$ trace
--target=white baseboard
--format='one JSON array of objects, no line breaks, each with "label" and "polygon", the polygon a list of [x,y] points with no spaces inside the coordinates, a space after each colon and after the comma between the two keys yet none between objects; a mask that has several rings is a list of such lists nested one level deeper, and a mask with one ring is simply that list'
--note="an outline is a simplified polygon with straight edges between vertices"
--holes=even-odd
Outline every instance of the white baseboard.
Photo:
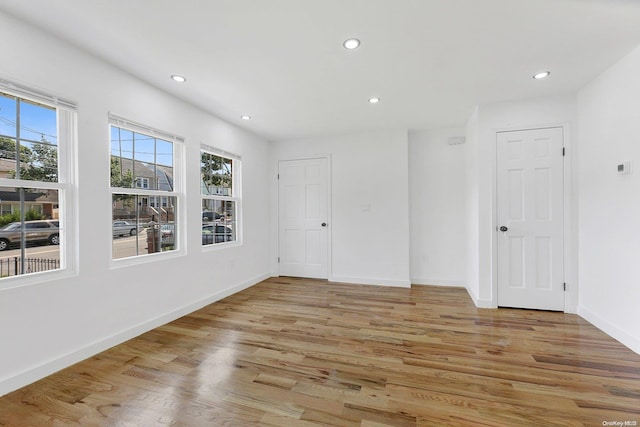
[{"label": "white baseboard", "polygon": [[465,283],[461,281],[450,280],[446,279],[426,278],[412,278],[410,283],[417,285],[439,286],[448,287],[466,287]]},{"label": "white baseboard", "polygon": [[618,327],[605,320],[601,317],[581,306],[578,306],[577,314],[579,315],[599,329],[615,339],[636,353],[640,355],[640,339],[629,334]]},{"label": "white baseboard", "polygon": [[478,308],[497,308],[497,307],[493,302],[492,300],[482,299],[481,299],[477,296],[475,294],[469,287],[466,287],[467,292],[475,305]]},{"label": "white baseboard", "polygon": [[411,286],[411,282],[408,280],[395,280],[375,278],[349,277],[345,276],[331,276],[328,280],[332,282],[349,283],[355,284],[376,285],[380,286],[403,287],[408,288]]},{"label": "white baseboard", "polygon": [[148,320],[132,327],[101,339],[76,350],[14,375],[0,379],[0,396],[25,386],[65,368],[126,341],[195,311],[210,304],[243,290],[271,277],[268,273],[253,278],[225,289],[202,299],[186,305],[170,312]]}]

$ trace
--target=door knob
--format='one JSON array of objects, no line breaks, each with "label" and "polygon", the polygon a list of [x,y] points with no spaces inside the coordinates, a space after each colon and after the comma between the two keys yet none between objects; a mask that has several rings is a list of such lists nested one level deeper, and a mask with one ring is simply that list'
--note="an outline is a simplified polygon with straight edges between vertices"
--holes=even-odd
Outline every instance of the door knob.
[{"label": "door knob", "polygon": [[327,225],[328,224],[324,222],[320,225],[323,227],[326,227]]},{"label": "door knob", "polygon": [[504,232],[508,231],[508,227],[504,226],[502,226],[498,229],[503,232]]}]

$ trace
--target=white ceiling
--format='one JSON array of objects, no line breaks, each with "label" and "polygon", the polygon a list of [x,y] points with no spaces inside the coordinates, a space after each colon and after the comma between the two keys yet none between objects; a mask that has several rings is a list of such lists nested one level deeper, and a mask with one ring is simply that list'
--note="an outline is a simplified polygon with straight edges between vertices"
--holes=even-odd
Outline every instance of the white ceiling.
[{"label": "white ceiling", "polygon": [[[370,130],[393,129],[426,129],[464,125],[474,104],[573,93],[640,43],[640,0],[170,0],[0,0],[1,10],[39,26],[141,78],[212,113],[273,140]],[[346,51],[341,44],[348,37],[357,37],[363,42],[358,50]],[[536,72],[549,69],[553,73],[547,80],[535,81],[531,76]],[[181,85],[170,80],[170,74],[186,75],[188,82]],[[366,101],[373,95],[383,100],[375,106]],[[241,121],[242,114],[252,115],[252,121]]]}]

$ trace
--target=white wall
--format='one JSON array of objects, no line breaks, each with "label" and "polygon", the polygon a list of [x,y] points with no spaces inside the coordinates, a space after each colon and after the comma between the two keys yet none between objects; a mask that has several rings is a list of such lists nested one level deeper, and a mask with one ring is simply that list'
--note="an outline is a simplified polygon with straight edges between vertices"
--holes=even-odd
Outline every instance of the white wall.
[{"label": "white wall", "polygon": [[[579,136],[579,255],[580,299],[578,313],[594,324],[625,344],[636,352],[640,353],[640,243],[640,78],[640,48],[638,48],[584,88],[578,94]],[[617,164],[631,160],[632,166],[632,175],[618,175]]]},{"label": "white wall", "polygon": [[[396,286],[410,286],[409,261],[408,162],[408,138],[406,130],[355,134],[291,141],[272,142],[272,198],[277,201],[277,165],[279,160],[316,157],[329,155],[331,167],[330,185],[332,210],[330,224],[331,242],[332,240],[329,279],[335,281]],[[272,271],[277,275],[277,223],[272,226]],[[277,210],[272,209],[272,216],[277,219]]]},{"label": "white wall", "polygon": [[[77,248],[79,264],[78,274],[61,280],[52,280],[8,289],[0,282],[0,395],[206,304],[269,277],[269,222],[268,143],[249,133],[219,120],[47,35],[0,13],[0,34],[5,41],[0,69],[1,78],[28,85],[76,102],[78,106],[78,193],[79,207]],[[107,121],[107,112],[114,112],[131,120],[186,137],[186,166],[187,256],[159,257],[153,262],[118,268],[111,268],[111,199],[108,190],[109,139]],[[199,150],[201,142],[243,156],[243,210],[244,244],[232,248],[202,251],[200,238]]]},{"label": "white wall", "polygon": [[[576,229],[577,219],[577,200],[571,186],[576,180],[573,164],[575,155],[573,148],[573,129],[576,124],[576,99],[574,95],[556,97],[478,105],[478,125],[477,176],[467,180],[477,187],[478,215],[478,295],[472,295],[476,300],[476,304],[483,307],[497,307],[496,261],[495,242],[496,235],[495,210],[496,202],[495,193],[496,183],[495,179],[496,139],[496,131],[527,129],[554,126],[564,126],[564,143],[568,149],[565,164],[565,192],[567,199],[565,214],[565,277],[568,287],[565,309],[569,312],[575,312],[578,298],[577,279]],[[473,187],[468,191],[476,192]],[[469,153],[473,157],[477,153]]]},{"label": "white wall", "polygon": [[413,132],[409,133],[409,160],[411,283],[416,284],[466,286],[467,240],[465,201],[466,203],[465,145],[448,145],[449,137],[465,136],[465,128]]},{"label": "white wall", "polygon": [[480,289],[479,274],[480,249],[479,238],[480,234],[479,227],[479,201],[478,197],[479,191],[478,179],[479,175],[479,113],[477,105],[473,111],[467,123],[465,131],[466,137],[466,141],[464,146],[465,154],[465,166],[466,170],[465,177],[465,230],[467,234],[466,239],[466,284],[467,290],[476,305],[480,305],[479,301]]}]

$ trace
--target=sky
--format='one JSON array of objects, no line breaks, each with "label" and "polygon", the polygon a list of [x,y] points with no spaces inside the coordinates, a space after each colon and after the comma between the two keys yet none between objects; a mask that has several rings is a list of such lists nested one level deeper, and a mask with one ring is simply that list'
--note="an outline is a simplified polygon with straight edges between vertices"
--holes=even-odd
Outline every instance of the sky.
[{"label": "sky", "polygon": [[[21,101],[19,106],[20,112],[20,138],[27,140],[38,142],[45,138],[49,143],[57,145],[57,132],[56,109],[50,108],[24,101]],[[17,136],[17,129],[16,124],[18,120],[16,113],[18,107],[18,103],[15,98],[0,93],[0,136],[4,136],[14,138]]]},{"label": "sky", "polygon": [[167,141],[113,126],[111,128],[111,154],[114,156],[131,159],[134,155],[135,160],[148,163],[154,163],[166,166],[173,166],[173,144]]},{"label": "sky", "polygon": [[[0,93],[0,136],[16,138],[18,132],[16,123],[20,120],[20,140],[39,142],[44,138],[50,143],[57,145],[57,117],[55,108],[50,108],[23,100],[19,101],[14,97]],[[148,163],[154,163],[167,166],[173,166],[173,144],[167,141],[116,127],[112,127],[111,134],[111,151],[112,155],[130,158],[134,155],[136,160]],[[20,112],[19,118],[17,117],[18,103]]]}]

